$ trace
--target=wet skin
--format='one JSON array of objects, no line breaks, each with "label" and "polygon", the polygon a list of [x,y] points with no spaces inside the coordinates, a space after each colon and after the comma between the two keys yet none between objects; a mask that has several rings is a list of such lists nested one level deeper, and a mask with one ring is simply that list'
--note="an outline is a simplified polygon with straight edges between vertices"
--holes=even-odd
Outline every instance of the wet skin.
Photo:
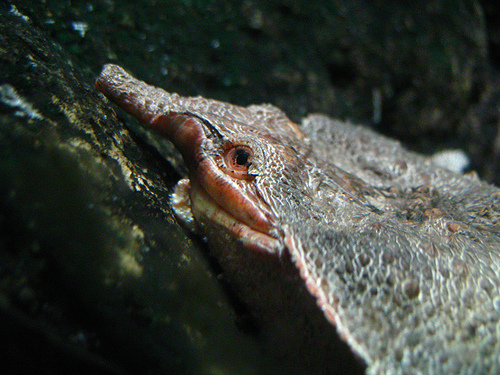
[{"label": "wet skin", "polygon": [[283,356],[293,353],[312,357],[300,364],[306,373],[329,373],[343,369],[331,351],[341,350],[332,335],[338,337],[367,367],[367,374],[445,374],[456,373],[491,374],[500,373],[500,190],[477,179],[473,174],[464,176],[436,166],[427,158],[407,151],[395,142],[366,129],[319,115],[308,116],[298,127],[278,109],[269,105],[242,107],[199,97],[185,98],[148,85],[134,78],[116,65],[107,65],[97,80],[98,90],[145,125],[169,139],[181,153],[189,171],[189,178],[180,181],[172,200],[179,218],[189,226],[205,235],[234,288],[263,326],[285,326],[289,328],[268,341],[284,343]]}]

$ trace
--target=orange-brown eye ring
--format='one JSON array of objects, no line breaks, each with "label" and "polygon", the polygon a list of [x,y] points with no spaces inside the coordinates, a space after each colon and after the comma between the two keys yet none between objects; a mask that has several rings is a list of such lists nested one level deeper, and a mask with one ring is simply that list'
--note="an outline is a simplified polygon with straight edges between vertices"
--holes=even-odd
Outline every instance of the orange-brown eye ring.
[{"label": "orange-brown eye ring", "polygon": [[249,168],[252,163],[253,157],[253,153],[252,149],[246,146],[235,146],[226,151],[224,158],[225,165],[233,176],[241,178],[246,176]]}]

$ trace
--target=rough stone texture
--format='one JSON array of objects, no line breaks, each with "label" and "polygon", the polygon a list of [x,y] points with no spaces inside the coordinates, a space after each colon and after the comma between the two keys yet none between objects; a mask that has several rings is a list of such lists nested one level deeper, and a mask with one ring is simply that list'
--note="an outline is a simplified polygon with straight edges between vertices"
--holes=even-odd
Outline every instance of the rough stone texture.
[{"label": "rough stone texture", "polygon": [[190,241],[172,217],[169,200],[173,180],[178,176],[171,166],[161,161],[149,146],[131,136],[93,86],[93,77],[75,70],[68,56],[18,15],[4,14],[0,26],[1,70],[4,76],[0,86],[1,113],[0,120],[0,226],[2,235],[0,241],[0,313],[2,317],[0,355],[3,370],[7,373],[31,372],[44,373],[163,373],[204,374],[212,372],[255,373],[253,362],[257,357],[256,345],[236,329],[226,299],[203,254]]}]

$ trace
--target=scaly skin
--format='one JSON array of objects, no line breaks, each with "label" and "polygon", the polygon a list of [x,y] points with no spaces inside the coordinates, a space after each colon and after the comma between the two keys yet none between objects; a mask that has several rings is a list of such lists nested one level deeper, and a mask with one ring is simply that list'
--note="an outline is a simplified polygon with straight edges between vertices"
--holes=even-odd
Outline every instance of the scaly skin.
[{"label": "scaly skin", "polygon": [[[189,168],[189,181],[181,181],[174,203],[180,215],[200,227],[242,298],[267,324],[281,318],[280,324],[290,324],[290,331],[299,335],[306,330],[321,332],[328,331],[322,324],[329,321],[338,334],[365,363],[369,374],[499,374],[500,367],[500,190],[477,180],[474,176],[462,176],[436,166],[430,160],[405,150],[397,143],[365,129],[317,115],[306,118],[299,128],[279,110],[269,105],[241,107],[202,98],[183,98],[136,80],[119,67],[107,64],[97,81],[98,89],[126,111],[173,142]],[[315,315],[308,298],[316,302],[321,312],[308,323],[293,323],[285,309],[302,308],[301,314]],[[307,371],[319,373],[318,366],[329,371],[341,370],[342,366],[321,367],[336,355],[328,352],[320,361],[306,361]],[[327,349],[322,346],[310,350],[312,340],[305,345],[293,347],[299,353],[316,354]],[[304,284],[310,296],[300,292]],[[278,312],[266,314],[266,306]],[[277,303],[271,296],[275,287]]]}]

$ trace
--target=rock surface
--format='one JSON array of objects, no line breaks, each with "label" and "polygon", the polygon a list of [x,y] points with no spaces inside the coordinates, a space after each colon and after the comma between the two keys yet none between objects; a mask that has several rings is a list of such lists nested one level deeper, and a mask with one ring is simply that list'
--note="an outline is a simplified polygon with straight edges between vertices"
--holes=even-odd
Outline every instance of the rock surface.
[{"label": "rock surface", "polygon": [[75,70],[68,55],[18,15],[4,14],[0,26],[2,57],[1,72],[7,72],[0,87],[2,110],[0,129],[1,255],[1,264],[2,366],[12,373],[27,371],[82,373],[255,373],[252,364],[257,357],[256,345],[234,327],[231,309],[206,260],[173,219],[168,199],[173,181],[178,176],[172,167],[159,161],[152,149],[129,133],[92,85],[93,77]]}]

